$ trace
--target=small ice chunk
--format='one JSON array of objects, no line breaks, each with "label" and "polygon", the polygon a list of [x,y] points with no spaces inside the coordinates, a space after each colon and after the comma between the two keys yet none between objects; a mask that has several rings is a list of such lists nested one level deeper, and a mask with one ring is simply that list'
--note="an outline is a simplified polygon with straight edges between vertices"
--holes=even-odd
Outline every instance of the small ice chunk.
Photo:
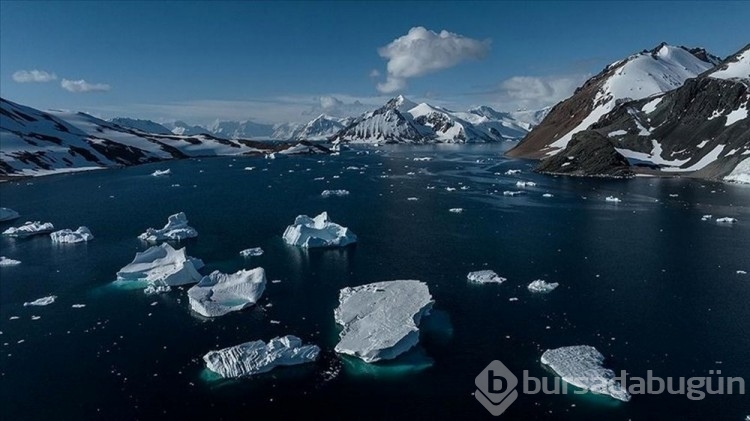
[{"label": "small ice chunk", "polygon": [[248,342],[221,350],[208,352],[203,358],[208,369],[218,374],[224,378],[233,378],[244,377],[267,372],[278,366],[287,366],[301,364],[316,361],[321,349],[315,345],[303,345],[300,338],[290,335],[274,338],[267,344],[261,340]]},{"label": "small ice chunk", "polygon": [[4,267],[13,266],[21,264],[21,261],[8,258],[4,256],[0,256],[0,267]]},{"label": "small ice chunk", "polygon": [[142,240],[153,243],[170,240],[177,241],[197,237],[198,235],[197,231],[193,228],[189,226],[185,213],[179,211],[179,213],[169,216],[167,224],[161,229],[148,228],[146,231],[137,237]]},{"label": "small ice chunk", "polygon": [[730,217],[724,217],[722,218],[717,218],[716,221],[717,223],[724,224],[732,224],[738,222],[738,219]]},{"label": "small ice chunk", "polygon": [[472,283],[481,284],[495,283],[500,284],[506,281],[508,279],[498,276],[494,271],[490,270],[481,270],[479,271],[474,271],[467,274],[467,280]]},{"label": "small ice chunk", "polygon": [[612,370],[603,367],[604,357],[595,347],[583,345],[584,346],[571,346],[548,350],[544,352],[541,358],[542,364],[547,365],[566,382],[582,389],[595,393],[608,395],[616,399],[626,402],[630,400],[631,396],[618,382],[614,380],[615,374]]},{"label": "small ice chunk", "polygon": [[712,215],[708,214],[707,215],[703,215],[701,218],[702,221],[707,221],[712,219]]},{"label": "small ice chunk", "polygon": [[86,307],[86,305],[84,304],[74,304],[70,307],[78,309]]},{"label": "small ice chunk", "polygon": [[5,230],[2,234],[11,237],[25,238],[30,236],[51,233],[54,229],[54,224],[47,222],[43,223],[39,221],[29,221],[19,227],[11,227]]},{"label": "small ice chunk", "polygon": [[420,200],[416,197],[409,197],[408,196],[407,201],[417,201]]},{"label": "small ice chunk", "polygon": [[504,191],[503,194],[504,196],[508,196],[512,197],[524,194],[524,192],[522,191]]},{"label": "small ice chunk", "polygon": [[256,248],[251,248],[243,250],[238,253],[243,257],[254,257],[261,256],[264,252],[262,248],[260,247],[254,247]]},{"label": "small ice chunk", "polygon": [[451,191],[455,191],[456,189],[457,188],[447,187],[446,186],[445,190],[451,192]]},{"label": "small ice chunk", "polygon": [[542,195],[542,197],[547,198],[552,198],[553,196],[553,194],[547,193],[546,193]]},{"label": "small ice chunk", "polygon": [[527,286],[528,290],[534,293],[547,293],[552,291],[559,286],[559,283],[549,283],[543,280],[539,279],[532,282]]},{"label": "small ice chunk", "polygon": [[449,212],[454,213],[461,213],[465,210],[462,208],[451,208],[450,207]]},{"label": "small ice chunk", "polygon": [[515,169],[510,169],[505,172],[505,175],[513,175],[521,173],[521,170]]},{"label": "small ice chunk", "polygon": [[255,167],[245,167],[244,170],[247,171],[251,171],[255,169]]},{"label": "small ice chunk", "polygon": [[52,242],[57,243],[77,243],[91,241],[94,237],[88,227],[82,226],[77,229],[73,231],[69,229],[65,229],[53,232],[50,235]]},{"label": "small ice chunk", "polygon": [[336,190],[324,190],[321,194],[321,196],[325,198],[337,196],[338,197],[348,196],[351,193],[347,190],[340,189]]},{"label": "small ice chunk", "polygon": [[419,325],[423,316],[429,313],[434,303],[426,283],[415,280],[396,280],[343,288],[339,294],[339,305],[334,312],[335,322],[343,327],[339,342],[334,348],[337,353],[355,356],[368,363],[395,358],[415,346],[419,340]]},{"label": "small ice chunk", "polygon": [[605,199],[605,201],[615,203],[620,203],[622,200],[614,196],[607,196]]},{"label": "small ice chunk", "polygon": [[198,282],[202,278],[198,271],[204,265],[201,260],[186,256],[185,248],[177,250],[167,243],[157,246],[153,246],[143,252],[136,253],[134,260],[117,272],[118,281],[143,281],[155,286],[179,286]]},{"label": "small ice chunk", "polygon": [[19,213],[16,211],[12,209],[4,207],[0,207],[0,222],[3,222],[13,220],[19,218]]},{"label": "small ice chunk", "polygon": [[305,248],[330,247],[343,247],[357,242],[357,236],[347,228],[337,224],[329,220],[327,212],[323,212],[312,219],[306,215],[299,215],[295,220],[293,225],[288,226],[283,234],[284,241],[288,244]]},{"label": "small ice chunk", "polygon": [[144,290],[144,294],[149,295],[154,295],[158,294],[167,293],[171,291],[171,287],[168,285],[153,284],[149,284]]},{"label": "small ice chunk", "polygon": [[24,302],[23,307],[29,306],[46,306],[51,304],[54,303],[57,297],[55,296],[49,296],[41,298],[40,298],[31,302]]},{"label": "small ice chunk", "polygon": [[418,161],[416,162],[425,161],[431,161],[432,159],[432,157],[416,157],[412,159],[414,160],[412,161]]},{"label": "small ice chunk", "polygon": [[746,275],[747,273],[746,271],[742,270],[738,270],[737,269],[736,274],[742,275]]},{"label": "small ice chunk", "polygon": [[188,289],[188,297],[191,308],[198,313],[206,317],[219,317],[233,311],[238,311],[255,304],[263,294],[266,283],[265,272],[263,268],[257,268],[250,270],[241,270],[233,274],[227,274],[216,271],[205,277],[196,285]]},{"label": "small ice chunk", "polygon": [[532,187],[536,186],[536,183],[535,182],[527,181],[520,181],[516,182],[516,187],[522,188],[527,187]]},{"label": "small ice chunk", "polygon": [[150,175],[155,176],[162,176],[171,175],[171,169],[167,169],[165,170],[156,170]]}]

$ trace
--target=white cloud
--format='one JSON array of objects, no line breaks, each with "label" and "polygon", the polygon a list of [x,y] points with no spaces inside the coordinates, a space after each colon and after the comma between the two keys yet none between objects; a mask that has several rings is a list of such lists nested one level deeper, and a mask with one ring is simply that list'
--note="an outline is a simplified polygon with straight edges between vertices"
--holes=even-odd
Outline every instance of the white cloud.
[{"label": "white cloud", "polygon": [[45,71],[37,70],[20,70],[13,73],[12,77],[14,81],[18,83],[41,82],[47,82],[58,79],[54,73],[49,73]]},{"label": "white cloud", "polygon": [[63,78],[61,82],[61,87],[66,90],[70,92],[78,93],[93,92],[101,92],[110,90],[110,85],[101,83],[89,83],[82,79],[80,80],[70,80]]},{"label": "white cloud", "polygon": [[493,92],[491,100],[496,107],[507,110],[520,109],[538,109],[555,104],[571,96],[577,87],[591,75],[584,74],[574,74],[572,75],[546,76],[542,77],[528,76],[515,76],[507,79],[500,83],[498,89]]},{"label": "white cloud", "polygon": [[477,40],[443,30],[439,34],[422,27],[412,27],[407,34],[396,39],[389,44],[378,49],[379,55],[388,60],[386,81],[377,85],[379,91],[385,93],[392,93],[405,88],[407,79],[424,75],[455,66],[464,61],[474,59],[481,59],[487,54],[490,48],[490,40]]},{"label": "white cloud", "polygon": [[377,78],[380,77],[380,72],[376,69],[372,69],[369,74],[369,77],[373,78]]}]

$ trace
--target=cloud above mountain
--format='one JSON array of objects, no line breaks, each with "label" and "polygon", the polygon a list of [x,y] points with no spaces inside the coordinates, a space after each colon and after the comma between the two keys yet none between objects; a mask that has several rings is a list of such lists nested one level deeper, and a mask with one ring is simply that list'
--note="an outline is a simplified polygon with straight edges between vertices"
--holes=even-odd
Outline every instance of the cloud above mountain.
[{"label": "cloud above mountain", "polygon": [[477,40],[444,30],[438,33],[422,27],[412,27],[408,33],[394,40],[387,45],[378,49],[378,54],[387,61],[387,69],[386,80],[377,84],[378,91],[385,93],[393,93],[402,90],[406,87],[408,79],[418,77],[452,67],[469,60],[478,60],[486,56],[490,49],[491,40]]},{"label": "cloud above mountain", "polygon": [[61,87],[66,90],[70,92],[76,93],[99,92],[109,91],[111,87],[107,84],[99,83],[89,83],[82,79],[80,80],[70,80],[63,78],[61,82]]},{"label": "cloud above mountain", "polygon": [[489,96],[490,102],[501,109],[538,109],[555,104],[572,95],[576,88],[582,84],[591,75],[585,74],[573,74],[569,75],[543,76],[516,76],[503,80],[496,89],[493,89]]},{"label": "cloud above mountain", "polygon": [[53,73],[48,72],[34,69],[36,70],[20,70],[13,73],[12,78],[15,82],[20,83],[43,83],[52,81],[57,79],[57,76]]}]

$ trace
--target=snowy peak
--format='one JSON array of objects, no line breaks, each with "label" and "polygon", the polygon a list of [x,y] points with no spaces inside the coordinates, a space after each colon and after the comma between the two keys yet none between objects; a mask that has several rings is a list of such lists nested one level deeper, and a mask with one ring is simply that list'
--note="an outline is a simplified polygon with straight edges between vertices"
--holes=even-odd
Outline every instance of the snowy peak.
[{"label": "snowy peak", "polygon": [[217,120],[207,128],[214,135],[230,139],[268,138],[272,136],[274,132],[274,127],[269,124],[257,123],[249,120],[241,121],[225,121]]},{"label": "snowy peak", "polygon": [[109,121],[114,124],[118,125],[122,127],[141,131],[147,133],[162,134],[166,135],[173,134],[167,127],[149,120],[126,118],[114,118]]},{"label": "snowy peak", "polygon": [[321,114],[298,130],[294,135],[294,139],[299,140],[325,140],[334,135],[345,127],[341,120],[322,114]]},{"label": "snowy peak", "polygon": [[189,136],[205,134],[212,134],[209,130],[203,127],[195,125],[190,125],[182,121],[175,121],[171,123],[165,123],[164,126],[170,129],[172,133],[176,135]]},{"label": "snowy peak", "polygon": [[750,43],[744,47],[744,48],[734,55],[730,57],[710,72],[708,74],[709,77],[728,80],[735,80],[742,81],[746,83],[750,77]]},{"label": "snowy peak", "polygon": [[400,112],[405,112],[417,106],[417,104],[409,100],[402,95],[398,96],[390,100],[385,104],[385,108],[394,109]]}]

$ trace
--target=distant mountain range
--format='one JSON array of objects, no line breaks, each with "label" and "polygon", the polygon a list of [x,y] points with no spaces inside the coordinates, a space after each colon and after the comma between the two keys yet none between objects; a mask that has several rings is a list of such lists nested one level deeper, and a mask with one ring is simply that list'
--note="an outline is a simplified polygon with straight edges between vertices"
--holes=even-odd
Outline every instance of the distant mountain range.
[{"label": "distant mountain range", "polygon": [[[688,176],[750,183],[750,120],[747,115],[750,98],[750,45],[723,61],[702,49],[681,47],[660,44],[656,48],[633,55],[608,66],[577,89],[574,95],[554,106],[541,123],[530,131],[518,145],[508,152],[509,156],[542,160],[538,168],[539,172],[585,176],[632,175],[637,172]],[[609,167],[602,162],[613,163]]]}]

